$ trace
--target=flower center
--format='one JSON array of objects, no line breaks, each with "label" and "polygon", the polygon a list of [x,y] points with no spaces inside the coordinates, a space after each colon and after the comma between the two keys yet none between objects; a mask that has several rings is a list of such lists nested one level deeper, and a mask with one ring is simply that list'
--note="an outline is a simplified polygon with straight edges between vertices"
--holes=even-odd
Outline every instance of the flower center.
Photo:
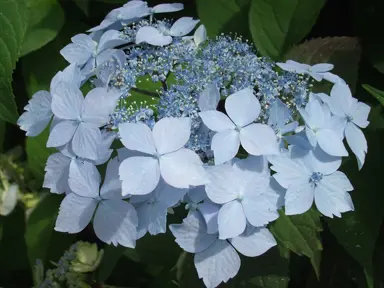
[{"label": "flower center", "polygon": [[322,180],[323,176],[323,174],[319,172],[314,172],[311,176],[309,180],[309,182],[314,184],[315,185],[316,185]]},{"label": "flower center", "polygon": [[351,115],[347,115],[346,118],[348,122],[352,122],[353,121],[353,117]]}]

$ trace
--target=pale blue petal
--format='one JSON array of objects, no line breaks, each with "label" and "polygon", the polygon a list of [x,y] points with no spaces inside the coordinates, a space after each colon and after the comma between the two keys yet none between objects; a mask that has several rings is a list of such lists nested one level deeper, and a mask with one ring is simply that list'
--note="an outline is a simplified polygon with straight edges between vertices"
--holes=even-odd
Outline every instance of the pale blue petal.
[{"label": "pale blue petal", "polygon": [[286,189],[281,186],[275,179],[276,178],[271,177],[270,184],[269,188],[267,192],[264,196],[265,197],[278,209],[279,209],[285,205],[285,201],[284,199],[286,191]]},{"label": "pale blue petal", "polygon": [[169,185],[161,178],[158,185],[155,189],[155,196],[158,202],[162,204],[165,208],[167,208],[175,206],[178,202],[182,200],[185,194],[187,193],[188,189],[180,189]]},{"label": "pale blue petal", "polygon": [[84,50],[84,47],[81,46],[73,43],[70,43],[62,49],[61,48],[60,53],[64,58],[66,60],[70,63],[74,63],[78,65],[84,65],[92,56],[92,51],[88,50]]},{"label": "pale blue petal", "polygon": [[76,155],[82,158],[93,160],[98,160],[99,156],[100,147],[102,143],[101,133],[98,127],[91,123],[81,122],[76,131],[73,137],[72,144],[72,148]]},{"label": "pale blue petal", "polygon": [[242,146],[249,154],[258,156],[261,155],[275,155],[279,154],[280,149],[278,143],[277,138],[274,131],[270,126],[263,124],[257,124],[255,123],[241,129],[240,132],[240,141]]},{"label": "pale blue petal", "polygon": [[352,108],[354,101],[351,91],[348,85],[346,84],[338,83],[333,86],[333,87],[331,91],[331,97],[329,103],[328,103],[331,110],[334,115],[340,116],[342,117],[351,113]]},{"label": "pale blue petal", "polygon": [[207,199],[203,203],[199,204],[198,205],[198,209],[201,213],[204,218],[205,221],[207,226],[207,233],[209,234],[213,234],[218,232],[218,217],[219,211],[221,207],[220,205],[214,203]]},{"label": "pale blue petal", "polygon": [[178,118],[167,117],[163,118],[156,123],[153,129],[153,138],[156,146],[157,152],[161,155],[173,152],[183,147],[188,141],[190,137],[191,123],[191,119],[186,117]]},{"label": "pale blue petal", "polygon": [[68,120],[78,120],[81,115],[82,111],[82,107],[84,100],[83,95],[79,88],[73,84],[70,84],[63,82],[58,83],[53,91],[51,91],[53,97],[51,107],[53,114],[57,117],[61,119]]},{"label": "pale blue petal", "polygon": [[333,214],[334,215],[341,218],[341,213],[354,210],[353,203],[350,194],[345,191],[351,191],[353,188],[348,179],[342,172],[338,171],[331,175],[324,176],[315,189],[315,201],[317,209],[324,215],[333,218]]},{"label": "pale blue petal", "polygon": [[277,245],[276,241],[273,236],[268,229],[264,228],[259,228],[247,227],[246,231],[242,234],[237,237],[230,240],[230,242],[236,250],[245,256],[250,257],[255,257],[259,256],[263,254],[271,248]]},{"label": "pale blue petal", "polygon": [[334,131],[330,129],[320,129],[316,134],[317,141],[320,148],[324,150],[327,154],[334,156],[348,156],[348,154],[347,150],[346,150],[342,140],[338,134]]},{"label": "pale blue petal", "polygon": [[206,199],[207,197],[207,195],[205,189],[205,185],[203,185],[192,188],[191,187],[187,193],[188,198],[194,203],[198,203]]},{"label": "pale blue petal", "polygon": [[183,148],[171,153],[161,156],[159,161],[161,174],[163,178],[168,184],[177,188],[189,188],[189,186],[197,186],[202,185],[206,183],[208,175],[203,167],[203,164],[200,158],[194,151],[187,149]]},{"label": "pale blue petal", "polygon": [[49,156],[47,163],[45,167],[45,174],[43,186],[44,188],[48,188],[53,193],[60,194],[66,192],[69,188],[68,184],[69,174],[69,168],[71,159],[61,153],[56,153]]},{"label": "pale blue petal", "polygon": [[214,244],[204,251],[197,253],[194,257],[194,262],[199,278],[203,280],[204,283],[207,288],[214,288],[218,286],[223,282],[226,283],[230,279],[236,276],[240,268],[241,262],[240,258],[235,249],[226,241],[218,240]]},{"label": "pale blue petal", "polygon": [[305,129],[307,140],[308,138],[308,141],[311,145],[312,147],[316,147],[318,142],[317,137],[315,132],[308,127],[306,127],[306,131]]},{"label": "pale blue petal", "polygon": [[32,97],[24,108],[25,112],[21,115],[17,122],[21,130],[26,131],[26,136],[31,136],[31,137],[39,135],[47,126],[50,121],[52,117],[51,105],[52,97],[50,93],[46,91],[37,91]]},{"label": "pale blue petal", "polygon": [[152,9],[152,13],[161,13],[176,12],[184,9],[184,5],[181,3],[163,3],[165,4],[160,4],[153,7]]},{"label": "pale blue petal", "polygon": [[172,25],[172,26],[169,31],[169,35],[176,37],[181,37],[186,35],[190,33],[200,21],[201,20],[195,20],[191,17],[183,17],[179,19]]},{"label": "pale blue petal", "polygon": [[313,95],[310,95],[308,102],[305,108],[306,114],[307,112],[307,117],[304,117],[303,113],[302,115],[307,125],[312,129],[318,129],[324,127],[325,117],[322,103],[318,100],[318,98]]},{"label": "pale blue petal", "polygon": [[101,37],[98,45],[97,52],[100,53],[105,50],[107,49],[114,48],[120,45],[124,44],[128,42],[127,40],[122,38],[122,32],[115,30],[107,30]]},{"label": "pale blue petal", "polygon": [[153,27],[149,26],[144,26],[139,29],[136,35],[136,44],[145,43],[147,43],[154,46],[164,46],[168,45],[173,42],[172,41],[172,37],[170,36],[165,36],[157,29]]},{"label": "pale blue petal", "polygon": [[159,165],[157,159],[150,157],[139,157],[131,157],[126,159],[120,164],[119,171],[120,180],[122,181],[122,195],[125,196],[129,194],[132,195],[144,195],[149,193],[153,191],[156,187],[160,179],[160,170]]},{"label": "pale blue petal", "polygon": [[136,228],[138,225],[138,220],[136,211],[131,204],[122,200],[113,199],[115,200],[107,200],[101,201],[96,211],[94,220],[93,221],[93,226],[97,237],[104,242],[116,246],[119,244],[125,247],[134,248],[136,244],[137,233]]},{"label": "pale blue petal", "polygon": [[83,230],[88,224],[90,222],[97,205],[97,200],[91,198],[87,198],[79,196],[73,193],[70,193],[65,197],[60,206],[58,215],[55,226],[55,230],[60,232],[77,233]]},{"label": "pale blue petal", "polygon": [[216,132],[220,132],[228,130],[234,130],[235,126],[233,122],[228,118],[228,116],[221,112],[212,110],[210,111],[204,111],[199,113],[199,115],[206,126],[211,130]]},{"label": "pale blue petal", "polygon": [[312,183],[310,183],[308,178],[303,178],[301,182],[297,182],[289,186],[286,192],[285,197],[285,215],[292,215],[303,214],[311,208],[313,202],[314,196],[314,187]]},{"label": "pale blue petal", "polygon": [[281,134],[283,135],[287,133],[293,132],[298,128],[299,124],[297,121],[295,121],[290,123],[289,123],[283,126],[279,129]]},{"label": "pale blue petal", "polygon": [[141,152],[130,150],[124,147],[122,148],[117,149],[118,157],[120,162],[122,162],[126,159],[130,157],[143,156],[147,156],[149,155]]},{"label": "pale blue petal", "polygon": [[235,200],[222,206],[219,212],[218,217],[219,235],[219,239],[227,239],[235,237],[243,233],[246,227],[246,219],[242,205],[239,201]]},{"label": "pale blue petal", "polygon": [[305,161],[308,167],[314,172],[319,172],[325,175],[331,174],[338,170],[341,165],[342,160],[341,157],[333,156],[330,155],[324,152],[320,147],[316,147],[315,149],[310,151],[305,157]]},{"label": "pale blue petal", "polygon": [[325,63],[321,63],[313,65],[311,69],[313,72],[320,73],[324,73],[329,71],[333,69],[334,67],[334,65],[333,64]]},{"label": "pale blue petal", "polygon": [[356,156],[359,170],[361,169],[364,164],[365,160],[365,157],[368,150],[367,142],[365,137],[363,133],[357,126],[352,123],[348,123],[346,127],[345,133],[347,142],[352,151]]},{"label": "pale blue petal", "polygon": [[75,121],[61,121],[53,127],[50,133],[47,143],[47,147],[57,147],[62,146],[68,143],[73,137],[78,127],[78,123]]},{"label": "pale blue petal", "polygon": [[365,128],[369,125],[368,116],[370,112],[371,108],[367,104],[360,102],[358,102],[353,106],[352,111],[352,122],[354,123],[361,128]]},{"label": "pale blue petal", "polygon": [[[196,30],[193,37],[195,45],[198,46],[202,43],[206,41],[207,37],[207,31],[204,25],[200,25]],[[216,107],[215,108],[216,110]]]},{"label": "pale blue petal", "polygon": [[101,136],[102,140],[101,144],[99,148],[99,154],[98,159],[93,162],[97,165],[101,165],[107,162],[110,158],[113,151],[114,150],[110,148],[114,140],[116,139],[117,133],[112,131],[102,130],[101,131]]},{"label": "pale blue petal", "polygon": [[108,90],[104,88],[95,88],[90,91],[85,98],[83,105],[82,113],[81,117],[84,122],[92,123],[100,127],[106,124],[109,120],[109,115],[112,114],[116,107],[117,101],[120,95],[120,94],[115,91],[111,89]]},{"label": "pale blue petal", "polygon": [[50,86],[50,91],[55,91],[56,87],[60,82],[64,82],[75,85],[76,87],[80,87],[83,79],[81,72],[77,65],[73,63],[66,67],[63,71],[59,71],[53,78],[51,81]]},{"label": "pale blue petal", "polygon": [[95,165],[89,162],[84,161],[82,162],[79,160],[75,160],[70,162],[69,177],[68,183],[71,190],[76,194],[84,197],[95,198],[99,196],[99,189],[101,178],[99,173]]},{"label": "pale blue petal", "polygon": [[233,170],[236,176],[242,179],[242,181],[251,182],[255,177],[258,178],[269,179],[270,173],[268,166],[268,162],[266,157],[262,156],[249,156],[244,159],[235,159],[233,162]]},{"label": "pale blue petal", "polygon": [[270,108],[269,112],[268,125],[273,126],[279,127],[279,128],[284,126],[287,121],[291,120],[291,113],[288,108],[286,104],[285,104],[278,98],[277,97],[275,101]]},{"label": "pale blue petal", "polygon": [[[279,217],[279,213],[277,212],[277,208],[274,204],[270,202],[269,198],[262,196],[248,197],[243,199],[242,204],[246,217],[250,224],[256,227],[264,226],[271,222],[275,220]],[[269,187],[267,186],[263,188],[265,190]]]},{"label": "pale blue petal", "polygon": [[148,227],[148,231],[151,235],[155,235],[166,232],[167,214],[167,208],[163,205],[158,203],[156,204],[150,204],[147,206],[151,206],[151,209],[149,217]]},{"label": "pale blue petal", "polygon": [[289,60],[285,62],[287,63],[276,63],[278,67],[279,66],[282,69],[289,72],[293,72],[301,74],[307,72],[310,67],[310,66],[306,64],[302,64],[292,60]]},{"label": "pale blue petal", "polygon": [[216,133],[212,138],[211,149],[212,151],[213,149],[215,165],[219,165],[229,161],[235,157],[239,150],[240,145],[240,141],[239,132],[235,130],[227,130]]},{"label": "pale blue petal", "polygon": [[199,107],[200,111],[203,111],[216,110],[218,104],[220,100],[220,94],[219,89],[218,89],[216,84],[212,83],[212,84],[207,85],[206,90],[205,88],[201,94],[200,92],[199,99]]},{"label": "pale blue petal", "polygon": [[180,247],[187,252],[192,253],[197,253],[205,250],[217,240],[217,234],[207,234],[206,229],[206,225],[204,220],[198,211],[191,211],[188,216],[184,219],[182,224],[175,224],[169,225],[170,230],[176,239],[175,240]]},{"label": "pale blue petal", "polygon": [[151,129],[146,125],[142,123],[123,123],[119,125],[119,132],[123,145],[129,149],[132,150],[138,151],[152,155],[156,155],[156,150],[155,143],[153,138]]},{"label": "pale blue petal", "polygon": [[[152,204],[144,203],[141,205],[135,205],[135,206],[137,213],[138,219],[137,236],[137,240],[145,236],[148,231],[149,217],[150,219],[151,213]],[[139,196],[132,196],[131,199],[134,197],[138,197],[147,196],[145,195]],[[129,202],[132,203],[132,201]]]},{"label": "pale blue petal", "polygon": [[210,200],[216,203],[220,204],[224,204],[233,200],[238,196],[239,191],[237,191],[238,184],[238,180],[235,179],[232,166],[228,164],[223,164],[225,165],[215,166],[207,170],[209,181],[205,186],[205,190]]},{"label": "pale blue petal", "polygon": [[253,93],[253,90],[249,88],[244,89],[239,91],[227,97],[225,101],[225,109],[228,115],[235,124],[240,127],[243,127],[251,123],[256,120],[260,113],[261,107],[259,101]]},{"label": "pale blue petal", "polygon": [[121,181],[119,178],[119,168],[120,162],[119,162],[117,157],[116,157],[112,159],[111,159],[108,163],[104,180],[104,182],[100,190],[100,196],[104,199],[120,199],[122,198],[122,194]]}]

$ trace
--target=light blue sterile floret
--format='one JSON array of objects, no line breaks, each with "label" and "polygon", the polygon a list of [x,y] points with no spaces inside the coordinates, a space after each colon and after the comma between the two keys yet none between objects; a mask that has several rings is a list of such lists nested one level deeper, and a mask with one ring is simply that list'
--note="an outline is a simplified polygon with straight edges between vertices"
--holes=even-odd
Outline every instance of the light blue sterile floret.
[{"label": "light blue sterile floret", "polygon": [[341,164],[341,158],[328,155],[318,147],[309,150],[300,146],[290,145],[288,150],[277,156],[267,157],[272,164],[271,169],[276,172],[273,176],[281,186],[287,189],[285,196],[285,214],[290,215],[301,214],[309,210],[314,201],[318,210],[324,215],[332,218],[334,216],[341,217],[341,213],[354,210],[354,208],[350,194],[346,193],[353,190],[352,185],[344,173],[337,171]]}]

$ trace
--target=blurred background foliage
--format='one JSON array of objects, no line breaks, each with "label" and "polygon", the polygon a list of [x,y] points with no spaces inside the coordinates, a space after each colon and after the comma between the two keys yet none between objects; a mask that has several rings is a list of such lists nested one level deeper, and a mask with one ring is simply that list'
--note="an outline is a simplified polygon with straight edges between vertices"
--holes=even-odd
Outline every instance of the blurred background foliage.
[{"label": "blurred background foliage", "polygon": [[[335,64],[335,72],[345,79],[354,91],[355,97],[371,105],[370,126],[364,131],[369,145],[366,166],[358,172],[353,157],[343,164],[343,169],[351,180],[355,189],[352,193],[356,211],[343,214],[341,219],[322,218],[317,211],[311,210],[305,214],[288,217],[283,215],[269,227],[280,244],[260,257],[252,258],[243,257],[241,269],[237,277],[219,287],[257,287],[261,288],[308,287],[384,287],[384,245],[383,206],[384,200],[383,181],[384,146],[383,135],[384,121],[382,109],[384,102],[384,1],[380,0],[181,0],[185,6],[184,10],[173,15],[174,19],[186,15],[200,18],[211,38],[224,32],[241,35],[256,46],[261,56],[267,56],[275,60],[291,59],[308,64],[327,62]],[[36,275],[42,268],[53,269],[55,263],[72,244],[79,240],[96,243],[105,253],[97,270],[89,273],[91,287],[203,287],[194,268],[192,255],[182,252],[169,233],[142,238],[135,249],[109,246],[99,242],[90,227],[76,235],[57,233],[53,229],[62,196],[49,194],[41,188],[46,160],[52,151],[45,147],[48,132],[28,140],[15,124],[29,98],[38,90],[47,89],[53,76],[67,65],[59,53],[60,49],[70,42],[70,38],[98,24],[109,11],[122,5],[127,0],[0,0],[0,204],[4,205],[12,183],[18,187],[16,208],[6,216],[0,216],[0,287],[30,287],[37,284]],[[179,215],[186,212],[179,207],[174,215],[170,215],[169,223],[181,222]],[[151,6],[165,1],[159,0],[148,0]],[[319,85],[318,90],[325,91],[330,87]],[[35,270],[36,259],[42,262]]]}]

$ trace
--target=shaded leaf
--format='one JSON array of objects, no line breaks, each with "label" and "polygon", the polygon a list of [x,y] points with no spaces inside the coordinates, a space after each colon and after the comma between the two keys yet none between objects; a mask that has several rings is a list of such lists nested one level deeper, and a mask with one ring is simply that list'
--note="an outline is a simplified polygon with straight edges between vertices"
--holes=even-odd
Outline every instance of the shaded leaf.
[{"label": "shaded leaf", "polygon": [[213,37],[218,35],[221,33],[238,33],[239,35],[247,37],[249,35],[247,15],[249,6],[249,0],[198,0],[196,1],[198,16],[207,29],[208,36]]},{"label": "shaded leaf", "polygon": [[28,26],[24,40],[21,49],[21,56],[25,55],[42,47],[54,39],[58,34],[64,23],[64,12],[59,3],[55,0],[27,0],[28,22]]},{"label": "shaded leaf", "polygon": [[339,242],[354,259],[364,268],[368,285],[369,287],[373,287],[372,281],[373,271],[373,254],[376,241],[378,237],[384,213],[382,206],[384,199],[382,191],[377,187],[381,187],[382,171],[382,164],[384,160],[384,155],[382,152],[382,131],[378,131],[364,130],[366,136],[369,148],[369,152],[367,155],[366,162],[361,171],[357,170],[355,161],[351,161],[342,169],[347,175],[355,189],[351,193],[355,208],[355,212],[345,213],[341,219],[327,219],[328,226]]},{"label": "shaded leaf", "polygon": [[14,99],[14,97],[11,85],[12,79],[12,74],[19,56],[21,44],[25,33],[25,12],[24,1],[19,0],[2,0],[0,3],[0,80],[0,118],[11,123],[15,123],[18,117],[17,108]]},{"label": "shaded leaf", "polygon": [[363,84],[363,88],[373,96],[384,106],[384,91],[379,90],[369,85]]},{"label": "shaded leaf", "polygon": [[312,208],[306,213],[299,215],[287,216],[282,212],[280,213],[280,217],[271,225],[270,230],[278,242],[285,248],[290,250],[299,255],[304,255],[310,258],[311,263],[318,277],[319,277],[320,272],[321,252],[323,248],[319,236],[319,232],[322,231],[322,226],[320,220],[320,213],[316,210]]},{"label": "shaded leaf", "polygon": [[263,56],[268,56],[276,60],[281,58],[285,51],[302,40],[310,31],[312,27],[315,23],[320,12],[325,2],[324,0],[294,0],[290,1],[282,0],[260,0],[256,1],[252,1],[251,7],[249,11],[249,24],[253,40],[257,48]]},{"label": "shaded leaf", "polygon": [[103,283],[108,279],[119,260],[123,255],[123,253],[127,248],[120,245],[116,247],[112,245],[105,245],[103,249],[104,249],[104,253],[102,261],[97,271],[97,280],[99,283]]},{"label": "shaded leaf", "polygon": [[74,0],[75,4],[79,7],[86,16],[89,16],[89,11],[90,1],[88,0]]},{"label": "shaded leaf", "polygon": [[[329,63],[334,64],[335,68],[332,72],[344,79],[349,85],[354,93],[356,86],[358,73],[358,69],[361,53],[361,48],[358,39],[353,37],[329,37],[327,38],[318,38],[307,41],[299,45],[294,47],[284,56],[285,60],[294,60],[299,62],[313,65],[319,63]],[[329,85],[318,90],[324,91],[328,89],[329,91],[331,84]]]}]

